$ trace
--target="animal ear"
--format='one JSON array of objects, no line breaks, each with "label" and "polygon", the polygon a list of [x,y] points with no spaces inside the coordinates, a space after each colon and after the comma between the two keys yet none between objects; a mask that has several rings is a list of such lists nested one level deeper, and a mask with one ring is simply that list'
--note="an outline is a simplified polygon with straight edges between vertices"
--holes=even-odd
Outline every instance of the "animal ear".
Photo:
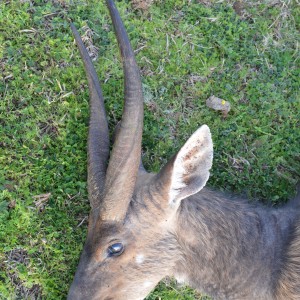
[{"label": "animal ear", "polygon": [[204,187],[209,177],[209,171],[212,167],[213,153],[213,145],[209,128],[207,125],[203,125],[193,134],[179,151],[167,164],[160,172],[157,179],[161,182],[160,186],[163,191],[164,198],[167,198],[170,205],[178,205],[181,200],[198,192]]}]

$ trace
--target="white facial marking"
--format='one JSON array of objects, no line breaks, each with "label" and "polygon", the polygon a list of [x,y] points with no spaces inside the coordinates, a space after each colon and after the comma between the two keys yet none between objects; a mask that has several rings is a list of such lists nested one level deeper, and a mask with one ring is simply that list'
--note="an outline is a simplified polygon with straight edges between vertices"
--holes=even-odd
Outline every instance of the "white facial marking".
[{"label": "white facial marking", "polygon": [[142,264],[144,261],[144,255],[143,254],[139,254],[135,257],[137,258],[135,259],[137,264]]},{"label": "white facial marking", "polygon": [[153,283],[150,281],[145,281],[143,284],[143,285],[145,288],[150,287]]},{"label": "white facial marking", "polygon": [[178,284],[182,284],[187,283],[187,280],[185,275],[183,274],[177,274],[176,273],[175,278],[178,283]]}]

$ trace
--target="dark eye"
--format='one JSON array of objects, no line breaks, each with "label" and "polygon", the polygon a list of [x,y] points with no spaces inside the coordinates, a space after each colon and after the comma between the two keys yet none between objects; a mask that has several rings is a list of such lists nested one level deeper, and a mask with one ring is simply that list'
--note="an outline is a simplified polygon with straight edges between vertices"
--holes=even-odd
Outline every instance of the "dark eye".
[{"label": "dark eye", "polygon": [[108,255],[111,256],[118,256],[122,254],[124,250],[124,245],[121,243],[115,243],[108,247]]}]

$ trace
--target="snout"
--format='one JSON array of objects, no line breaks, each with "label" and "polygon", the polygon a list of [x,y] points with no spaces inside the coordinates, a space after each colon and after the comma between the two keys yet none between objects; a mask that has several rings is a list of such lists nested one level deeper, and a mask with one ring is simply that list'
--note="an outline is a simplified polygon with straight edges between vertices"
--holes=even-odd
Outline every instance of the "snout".
[{"label": "snout", "polygon": [[[81,276],[80,272],[76,272],[74,280],[70,288],[67,298],[67,300],[101,300],[106,299],[106,298],[100,297],[94,284],[92,284],[92,280],[87,280],[89,279],[85,276]],[[112,298],[108,297],[107,298],[107,300]]]},{"label": "snout", "polygon": [[109,290],[101,288],[99,290],[99,287],[96,289],[89,285],[82,282],[78,282],[75,277],[68,294],[67,300],[130,300],[141,300],[145,299],[139,295],[139,296],[135,293],[125,291],[121,288],[115,287],[110,288]]},{"label": "snout", "polygon": [[106,277],[101,280],[101,276],[95,276],[95,274],[86,274],[86,272],[80,272],[80,270],[77,270],[74,280],[70,288],[67,298],[67,300],[124,300],[118,296],[114,294],[120,290],[116,287],[111,287],[111,285],[107,283]]},{"label": "snout", "polygon": [[74,281],[72,284],[68,294],[67,300],[76,300],[91,299],[95,300],[97,299],[93,297],[91,298],[91,294],[87,292],[83,285],[79,285]]}]

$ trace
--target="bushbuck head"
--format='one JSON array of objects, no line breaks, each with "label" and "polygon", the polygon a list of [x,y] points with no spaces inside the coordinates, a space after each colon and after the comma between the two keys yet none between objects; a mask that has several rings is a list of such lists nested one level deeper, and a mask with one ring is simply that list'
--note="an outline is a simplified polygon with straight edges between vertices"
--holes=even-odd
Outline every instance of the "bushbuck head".
[{"label": "bushbuck head", "polygon": [[177,215],[182,200],[202,189],[209,177],[209,171],[212,165],[213,147],[209,128],[205,124],[196,131],[179,151],[162,169],[158,174],[147,173],[140,162],[143,119],[143,97],[140,75],[128,37],[113,1],[106,0],[119,45],[124,70],[125,92],[125,101],[122,119],[116,135],[112,151],[109,155],[109,136],[103,98],[99,82],[91,61],[75,27],[71,25],[87,74],[90,93],[90,118],[88,144],[88,189],[91,208],[87,238],[73,282],[67,299],[130,300],[143,299],[165,276],[173,274],[174,267],[181,258],[181,253],[176,240]]}]

